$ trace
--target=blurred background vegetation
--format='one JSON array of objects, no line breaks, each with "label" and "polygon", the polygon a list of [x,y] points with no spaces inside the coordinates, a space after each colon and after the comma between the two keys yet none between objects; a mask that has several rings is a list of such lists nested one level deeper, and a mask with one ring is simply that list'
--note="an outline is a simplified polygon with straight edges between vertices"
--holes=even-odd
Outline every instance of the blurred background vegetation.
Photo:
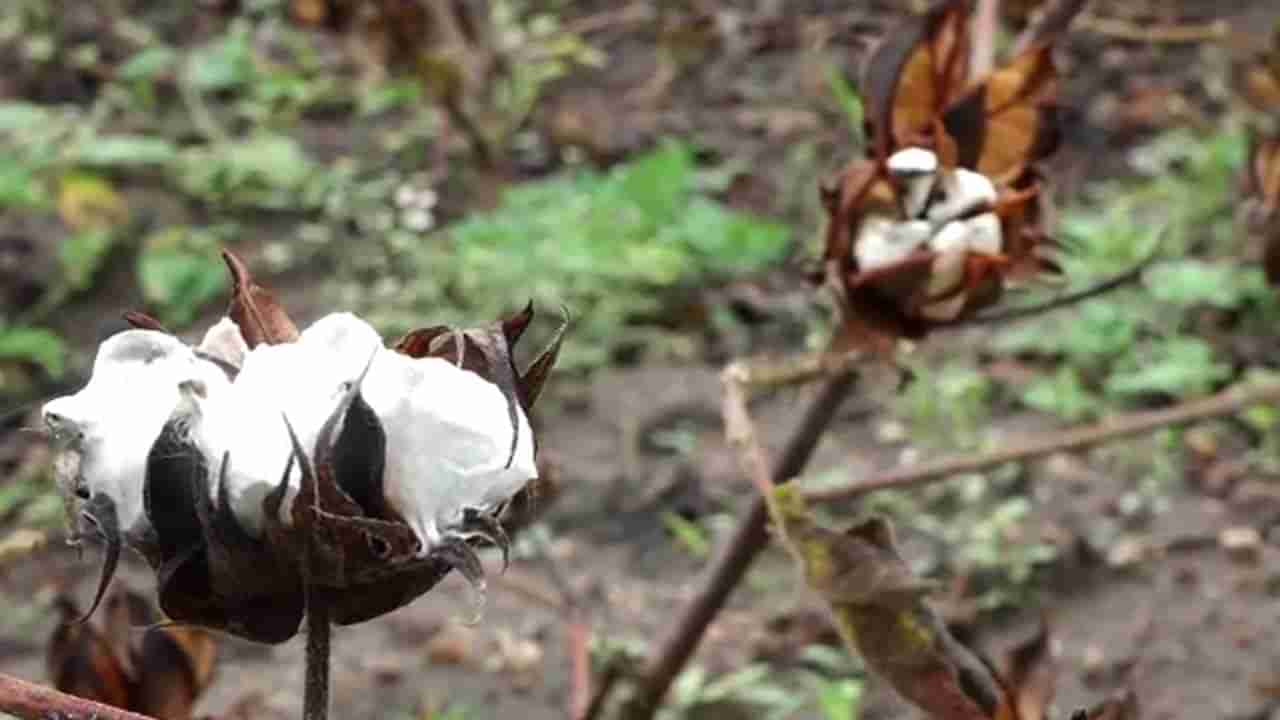
[{"label": "blurred background vegetation", "polygon": [[[223,310],[227,286],[217,247],[232,246],[308,321],[337,306],[364,314],[389,335],[436,323],[482,324],[531,300],[550,317],[565,307],[573,319],[552,411],[571,415],[600,378],[651,365],[712,369],[734,355],[820,348],[830,320],[806,279],[818,243],[817,183],[860,147],[862,122],[854,70],[865,41],[905,9],[893,3],[810,3],[792,14],[769,3],[635,3],[503,0],[425,4],[346,0],[204,0],[200,2],[7,0],[0,19],[0,292],[0,440],[0,520],[13,527],[53,527],[58,517],[44,458],[16,439],[40,398],[83,381],[96,343],[126,309],[143,309],[179,333],[195,334]],[[1089,67],[1107,38],[1086,34],[1071,43],[1067,96],[1077,115],[1054,178],[1064,262],[1072,286],[1112,275],[1160,248],[1162,258],[1132,287],[1031,322],[955,333],[905,356],[914,380],[873,394],[872,447],[907,461],[928,452],[987,448],[1028,419],[1047,424],[1099,419],[1116,410],[1160,406],[1277,374],[1280,304],[1257,263],[1258,249],[1236,225],[1237,181],[1254,115],[1235,98],[1227,79],[1238,57],[1218,47],[1121,47],[1132,62]],[[1011,467],[908,494],[877,494],[867,505],[904,519],[921,543],[920,571],[971,574],[970,601],[983,613],[1025,608],[1073,546],[1035,534],[1051,510],[1028,490],[1027,468]],[[1222,448],[1269,480],[1277,474],[1276,411],[1265,407],[1224,423],[1099,452],[1090,458],[1102,472],[1133,480],[1116,490],[1115,513],[1080,533],[1102,553],[1169,506],[1199,451]],[[833,720],[856,717],[863,689],[847,658],[817,642],[803,644],[785,680],[755,662],[713,677],[700,665],[678,684],[670,713],[684,715],[733,699],[788,717],[803,711]],[[692,567],[707,553],[735,505],[723,490],[707,507],[660,507],[664,541]],[[699,418],[656,422],[640,417],[644,443],[664,459],[699,461]],[[1128,77],[1167,78],[1162,96],[1139,107],[1132,98],[1151,89]],[[847,481],[849,469],[837,465],[811,482]],[[1013,306],[1058,291],[1044,287],[1010,298]],[[588,507],[606,491],[574,488]],[[596,408],[587,421],[612,424],[608,409]]]}]

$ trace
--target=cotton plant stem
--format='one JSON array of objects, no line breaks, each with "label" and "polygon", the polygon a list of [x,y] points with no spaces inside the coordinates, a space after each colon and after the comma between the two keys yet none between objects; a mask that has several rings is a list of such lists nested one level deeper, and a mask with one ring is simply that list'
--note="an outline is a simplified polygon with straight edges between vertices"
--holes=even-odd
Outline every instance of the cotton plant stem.
[{"label": "cotton plant stem", "polygon": [[307,593],[304,706],[303,720],[327,720],[329,707],[331,617],[329,601],[324,595],[308,583]]},{"label": "cotton plant stem", "polygon": [[[763,496],[756,493],[748,510],[740,519],[730,538],[719,550],[697,593],[659,645],[653,660],[641,678],[637,693],[623,713],[627,720],[646,720],[652,718],[675,678],[686,665],[710,623],[722,608],[754,559],[767,544],[766,521],[769,514]],[[856,373],[846,367],[835,373],[823,386],[792,435],[771,473],[773,484],[785,483],[802,471],[840,406],[856,385]],[[745,365],[734,364],[725,373],[726,384],[751,382],[754,378]]]},{"label": "cotton plant stem", "polygon": [[46,720],[52,717],[79,720],[153,720],[147,716],[67,694],[51,688],[33,683],[0,672],[0,711],[23,720]]},{"label": "cotton plant stem", "polygon": [[1165,409],[1114,416],[1097,423],[1040,434],[1010,444],[988,453],[959,455],[911,466],[893,468],[848,485],[808,490],[803,495],[808,502],[820,502],[855,498],[878,490],[903,488],[939,481],[959,474],[983,471],[1005,463],[1033,459],[1057,452],[1078,450],[1165,428],[1234,414],[1254,406],[1280,402],[1280,382],[1246,388],[1233,388],[1203,399],[1190,401]]}]

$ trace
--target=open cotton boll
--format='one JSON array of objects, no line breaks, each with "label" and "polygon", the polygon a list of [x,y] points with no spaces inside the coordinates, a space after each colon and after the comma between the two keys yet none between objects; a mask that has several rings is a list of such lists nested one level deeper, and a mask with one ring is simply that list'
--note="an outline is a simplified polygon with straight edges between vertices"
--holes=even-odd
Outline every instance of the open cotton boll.
[{"label": "open cotton boll", "polygon": [[[517,408],[517,428],[512,425],[508,402],[498,386],[439,357],[415,359],[387,350],[378,355],[362,387],[364,397],[381,421],[386,435],[385,498],[400,513],[420,538],[424,555],[462,521],[465,509],[490,510],[507,500],[537,476],[531,428],[522,409]],[[515,454],[511,454],[513,432],[518,432]]]},{"label": "open cotton boll", "polygon": [[992,181],[982,174],[962,168],[958,168],[952,171],[941,173],[937,184],[938,188],[933,202],[927,212],[928,219],[935,223],[943,223],[957,218],[976,207],[994,203],[997,197],[996,189]]},{"label": "open cotton boll", "polygon": [[225,317],[207,330],[196,350],[218,360],[222,361],[235,368],[241,367],[245,355],[249,349],[246,342],[237,325],[229,317]]},{"label": "open cotton boll", "polygon": [[[262,530],[262,499],[278,485],[293,453],[286,417],[307,453],[313,452],[319,432],[345,393],[345,384],[357,380],[382,344],[375,331],[352,314],[329,315],[304,331],[297,342],[275,345],[259,345],[245,355],[243,365],[226,392],[203,403],[199,420],[191,426],[194,438],[218,479],[224,471],[222,458],[228,457],[225,471],[232,510],[244,528],[257,536]],[[289,478],[289,490],[281,507],[281,520],[289,523],[289,510],[302,474],[296,462]],[[209,488],[216,495],[216,481]]]},{"label": "open cotton boll", "polygon": [[993,255],[1000,254],[1003,250],[1002,228],[999,218],[995,213],[989,212],[973,217],[965,221],[969,231],[969,239],[968,243],[970,251]]},{"label": "open cotton boll", "polygon": [[908,218],[917,218],[923,213],[931,195],[937,177],[938,161],[936,154],[923,148],[909,147],[892,154],[887,161],[887,171],[904,185],[903,207]]},{"label": "open cotton boll", "polygon": [[[930,297],[944,296],[954,292],[963,281],[966,257],[970,249],[972,231],[966,221],[951,221],[942,227],[928,244],[937,254],[930,269],[928,292]],[[932,320],[953,320],[964,307],[966,295],[962,292],[945,299],[930,303],[922,308],[921,313]]]},{"label": "open cotton boll", "polygon": [[137,530],[144,521],[143,491],[148,455],[165,425],[181,404],[180,384],[191,383],[208,395],[217,395],[228,384],[224,373],[211,363],[198,359],[190,348],[175,337],[154,330],[127,330],[111,336],[99,348],[88,384],[77,393],[52,400],[43,407],[43,417],[56,436],[67,439],[71,449],[80,453],[80,479],[90,496],[103,493],[111,497],[117,509],[119,525],[125,531]]},{"label": "open cotton boll", "polygon": [[865,219],[860,228],[854,249],[858,269],[863,272],[886,266],[902,260],[923,247],[929,239],[933,229],[929,222],[920,220],[904,221],[895,221],[888,218],[874,216]]}]

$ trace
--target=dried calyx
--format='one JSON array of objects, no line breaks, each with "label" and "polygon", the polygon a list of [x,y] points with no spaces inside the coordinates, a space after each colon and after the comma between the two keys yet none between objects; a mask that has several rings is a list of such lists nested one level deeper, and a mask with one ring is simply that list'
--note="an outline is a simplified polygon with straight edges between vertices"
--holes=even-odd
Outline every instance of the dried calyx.
[{"label": "dried calyx", "polygon": [[357,623],[400,607],[430,589],[451,569],[458,569],[484,597],[484,570],[472,546],[479,540],[502,547],[505,562],[508,541],[499,518],[504,506],[537,476],[534,438],[527,415],[555,361],[563,330],[524,372],[517,370],[512,351],[533,318],[532,307],[491,327],[463,330],[439,326],[415,331],[388,349],[371,326],[351,313],[334,313],[299,331],[268,291],[257,285],[237,257],[224,252],[234,282],[229,315],[211,328],[197,347],[184,344],[144,316],[130,314],[135,328],[110,337],[99,349],[90,381],[80,392],[48,402],[43,415],[60,450],[60,482],[76,507],[78,531],[105,541],[107,554],[95,608],[111,578],[122,544],[140,551],[157,573],[160,605],[170,619],[219,629],[257,641],[282,642],[295,634],[305,610],[304,584],[328,597],[337,624]]},{"label": "dried calyx", "polygon": [[827,216],[824,282],[836,291],[845,324],[837,346],[924,336],[930,329],[965,321],[996,302],[1010,283],[1059,273],[1049,254],[1054,248],[1043,228],[1039,177],[1034,167],[1054,151],[1058,135],[1054,104],[1056,87],[1050,40],[1071,18],[1062,17],[1025,51],[983,78],[972,78],[969,71],[968,2],[945,0],[890,34],[868,58],[861,89],[867,100],[868,137],[874,138],[865,157],[855,159],[822,191]]}]

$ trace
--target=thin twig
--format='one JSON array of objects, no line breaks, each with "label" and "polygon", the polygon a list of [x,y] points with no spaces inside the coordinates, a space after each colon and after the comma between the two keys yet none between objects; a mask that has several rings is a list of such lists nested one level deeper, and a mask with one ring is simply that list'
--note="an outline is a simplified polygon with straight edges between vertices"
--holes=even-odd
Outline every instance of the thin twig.
[{"label": "thin twig", "polygon": [[1248,388],[1233,388],[1204,399],[1186,402],[1166,409],[1116,416],[1097,423],[1075,428],[1044,433],[985,454],[948,457],[914,466],[894,468],[849,485],[808,490],[804,494],[807,501],[816,502],[855,498],[878,490],[902,488],[937,481],[959,474],[978,472],[1006,463],[1032,459],[1057,452],[1077,450],[1168,427],[1233,414],[1251,407],[1280,401],[1280,382]]},{"label": "thin twig", "polygon": [[[756,494],[748,511],[743,515],[728,541],[721,546],[697,593],[659,645],[653,660],[640,680],[636,695],[625,710],[627,720],[647,720],[652,717],[675,678],[685,666],[712,620],[720,610],[756,556],[767,544],[766,522],[768,513],[763,496]],[[785,483],[801,472],[840,406],[856,384],[856,373],[847,368],[833,376],[822,388],[789,440],[771,474],[774,484]],[[733,375],[726,374],[726,382],[741,382],[742,365]]]},{"label": "thin twig", "polygon": [[1221,19],[1203,23],[1173,24],[1141,24],[1118,18],[1110,18],[1093,15],[1084,15],[1078,20],[1080,28],[1093,33],[1117,39],[1150,44],[1164,43],[1171,44],[1221,41],[1228,37],[1230,30],[1229,22]]},{"label": "thin twig", "polygon": [[1142,274],[1160,258],[1164,237],[1149,255],[1116,276],[1104,279],[1083,288],[1052,297],[1042,302],[974,316],[958,321],[953,325],[985,325],[1002,323],[1042,315],[1057,309],[1080,303],[1100,296],[1141,280]]},{"label": "thin twig", "polygon": [[0,711],[23,720],[45,720],[51,716],[77,720],[87,720],[92,717],[98,720],[154,720],[147,716],[67,694],[51,688],[26,681],[0,672]]}]

